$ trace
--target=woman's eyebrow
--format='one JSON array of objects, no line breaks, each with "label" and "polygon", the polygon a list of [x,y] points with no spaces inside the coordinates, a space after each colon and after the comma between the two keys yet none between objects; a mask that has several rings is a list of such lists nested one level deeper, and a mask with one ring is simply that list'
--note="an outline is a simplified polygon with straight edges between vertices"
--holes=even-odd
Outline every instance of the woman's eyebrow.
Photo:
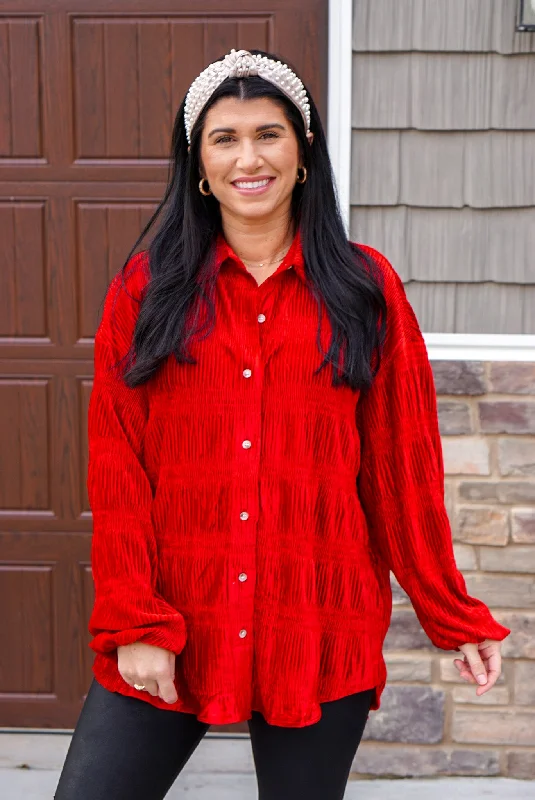
[{"label": "woman's eyebrow", "polygon": [[[282,130],[286,130],[283,124],[277,123],[273,123],[269,124],[265,124],[257,127],[255,132],[261,132],[270,129],[274,128],[278,128]],[[229,128],[215,128],[208,133],[208,138],[209,138],[217,133],[236,133],[236,129],[227,127]]]},{"label": "woman's eyebrow", "polygon": [[278,128],[282,130],[285,130],[285,126],[279,123],[271,123],[273,124],[268,124],[257,127],[256,132],[260,132],[265,130],[274,128]]}]

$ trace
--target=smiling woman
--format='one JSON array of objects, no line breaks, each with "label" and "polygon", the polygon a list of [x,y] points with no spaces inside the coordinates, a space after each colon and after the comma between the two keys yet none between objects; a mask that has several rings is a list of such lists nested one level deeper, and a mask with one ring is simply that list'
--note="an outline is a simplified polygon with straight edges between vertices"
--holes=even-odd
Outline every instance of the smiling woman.
[{"label": "smiling woman", "polygon": [[[200,172],[219,204],[226,239],[260,283],[272,273],[290,246],[295,231],[288,223],[291,218],[292,195],[298,179],[298,172],[304,168],[296,134],[281,105],[270,98],[260,97],[249,101],[234,97],[224,97],[211,107],[206,115],[201,141]],[[264,257],[258,262],[258,253]]]},{"label": "smiling woman", "polygon": [[508,634],[482,602],[470,596],[455,563],[443,491],[444,476],[433,379],[423,339],[399,278],[387,260],[373,248],[348,242],[340,215],[324,133],[313,99],[291,69],[264,53],[234,52],[208,67],[193,84],[178,113],[173,132],[170,180],[160,207],[161,223],[149,250],[131,257],[111,285],[95,342],[95,379],[89,409],[89,491],[94,523],[92,552],[95,604],[90,621],[95,676],[74,735],[55,799],[160,800],[210,726],[248,720],[261,800],[341,800],[369,712],[379,707],[387,676],[382,649],[392,610],[390,569],[410,596],[425,631],[436,646],[464,653],[455,663],[466,681],[479,680],[478,695],[490,690],[500,674],[500,640]]},{"label": "smiling woman", "polygon": [[[222,98],[207,114],[201,142],[201,173],[207,180],[213,193],[220,205],[224,226],[228,225],[231,217],[246,220],[266,221],[276,215],[287,221],[290,215],[291,198],[296,183],[298,167],[302,167],[297,138],[290,122],[286,119],[283,109],[272,100],[267,98],[244,101],[237,98]],[[254,202],[241,201],[241,196],[254,197]]]}]

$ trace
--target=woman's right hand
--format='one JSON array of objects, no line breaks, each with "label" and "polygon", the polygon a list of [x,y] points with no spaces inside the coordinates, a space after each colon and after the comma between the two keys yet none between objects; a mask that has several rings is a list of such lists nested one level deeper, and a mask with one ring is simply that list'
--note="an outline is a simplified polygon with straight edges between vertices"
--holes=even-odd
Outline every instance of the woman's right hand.
[{"label": "woman's right hand", "polygon": [[123,678],[129,685],[140,684],[145,686],[145,690],[154,696],[158,696],[167,703],[175,703],[178,697],[174,681],[176,655],[172,652],[162,648],[141,642],[135,642],[129,645],[117,647],[118,659],[118,670]]}]

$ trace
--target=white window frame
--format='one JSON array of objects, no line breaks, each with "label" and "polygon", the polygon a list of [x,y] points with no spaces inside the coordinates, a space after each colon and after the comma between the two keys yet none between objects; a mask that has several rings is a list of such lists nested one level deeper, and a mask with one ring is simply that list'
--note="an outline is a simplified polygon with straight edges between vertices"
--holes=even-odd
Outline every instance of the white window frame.
[{"label": "white window frame", "polygon": [[[350,223],[351,156],[352,68],[352,0],[329,0],[328,72],[328,128],[327,133],[330,153],[337,186],[341,212],[348,232]],[[432,360],[520,361],[535,361],[535,335],[424,333],[429,356]]]}]

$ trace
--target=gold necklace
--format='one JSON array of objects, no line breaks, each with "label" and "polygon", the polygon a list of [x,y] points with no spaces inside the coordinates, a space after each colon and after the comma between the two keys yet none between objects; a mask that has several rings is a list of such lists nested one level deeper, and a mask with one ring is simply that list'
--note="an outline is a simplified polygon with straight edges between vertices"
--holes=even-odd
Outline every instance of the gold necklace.
[{"label": "gold necklace", "polygon": [[242,259],[243,263],[248,267],[255,267],[260,268],[265,266],[274,264],[274,263],[282,261],[285,256],[288,252],[291,245],[286,247],[282,250],[273,258],[271,260],[262,262],[255,265],[246,262]]}]

